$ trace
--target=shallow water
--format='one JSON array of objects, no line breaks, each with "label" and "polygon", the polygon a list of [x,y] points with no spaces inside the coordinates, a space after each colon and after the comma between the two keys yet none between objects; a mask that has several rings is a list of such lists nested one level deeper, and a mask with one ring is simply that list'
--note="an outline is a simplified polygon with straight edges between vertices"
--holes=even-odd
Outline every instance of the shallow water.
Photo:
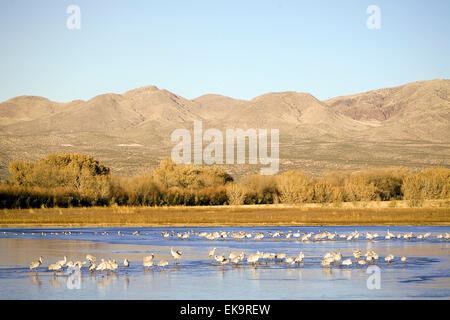
[{"label": "shallow water", "polygon": [[[436,234],[450,232],[450,227],[389,227],[394,234],[411,232],[415,235],[432,232],[428,239],[383,239],[388,227],[312,227],[164,228],[110,228],[0,229],[0,299],[417,299],[450,299],[450,241],[443,239],[436,239]],[[257,251],[270,252],[284,252],[289,256],[295,256],[301,251],[305,254],[304,263],[292,266],[280,261],[261,262],[254,267],[245,261],[237,265],[221,265],[208,257],[208,251],[217,246],[216,254],[226,254],[244,251],[247,256]],[[85,265],[81,270],[72,269],[59,272],[47,271],[48,265],[67,256],[68,260],[83,260],[88,252],[98,258],[115,259],[121,264],[119,270],[90,272]],[[381,257],[369,271],[375,270],[376,274],[368,273],[368,266],[321,266],[322,255],[330,251],[341,251],[345,259],[352,258],[352,250],[360,248],[364,254],[367,250],[375,250]],[[353,231],[379,233],[377,240],[367,240],[363,237],[350,241],[338,239],[303,242],[296,238],[270,238],[268,232],[280,231],[285,233],[298,231],[307,233],[325,231],[349,234]],[[208,240],[192,233],[187,240],[176,237],[163,238],[160,232],[173,230],[179,232],[212,232],[216,231],[237,232],[263,232],[265,236],[262,240],[224,238],[226,239]],[[166,258],[170,264],[165,268],[154,267],[147,270],[142,267],[142,256],[154,253],[156,262]],[[44,256],[44,263],[35,271],[29,271],[29,263],[40,256]],[[171,246],[183,252],[181,261],[176,264],[170,254]],[[371,283],[379,270],[380,289],[369,289]],[[396,258],[390,263],[386,263],[383,258],[392,253]],[[130,262],[130,268],[123,267],[121,263],[126,256]],[[406,262],[399,261],[402,254],[408,258]],[[138,229],[139,235],[131,234]]]}]

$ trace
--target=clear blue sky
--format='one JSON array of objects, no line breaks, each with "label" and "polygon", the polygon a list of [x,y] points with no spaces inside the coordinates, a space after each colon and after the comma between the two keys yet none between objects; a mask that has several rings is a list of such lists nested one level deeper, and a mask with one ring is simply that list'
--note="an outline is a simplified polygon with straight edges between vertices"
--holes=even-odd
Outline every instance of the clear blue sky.
[{"label": "clear blue sky", "polygon": [[[140,86],[155,85],[190,99],[206,93],[217,93],[237,98],[250,99],[266,92],[289,91],[309,92],[320,99],[398,85],[414,81],[450,77],[450,1],[376,0],[303,1],[297,0],[226,0],[135,1],[131,0],[47,0],[31,1],[14,0],[0,2],[0,102],[19,95],[40,95],[56,101],[86,100],[103,93],[121,93]],[[66,27],[67,7],[73,3],[81,8],[81,30],[70,30]],[[366,27],[367,7],[373,4],[381,8],[381,30],[370,30]]]}]

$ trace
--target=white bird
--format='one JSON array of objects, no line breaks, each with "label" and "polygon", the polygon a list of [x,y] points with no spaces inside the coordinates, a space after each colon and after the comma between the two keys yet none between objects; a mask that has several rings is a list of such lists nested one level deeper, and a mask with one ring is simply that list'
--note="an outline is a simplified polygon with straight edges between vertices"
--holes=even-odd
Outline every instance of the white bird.
[{"label": "white bird", "polygon": [[401,259],[402,262],[406,262],[407,259],[406,256],[402,256]]},{"label": "white bird", "polygon": [[31,262],[29,266],[30,270],[32,270],[38,267],[42,264],[43,261],[41,260],[43,259],[41,255],[37,261],[35,261]]},{"label": "white bird", "polygon": [[124,267],[129,267],[129,261],[126,257],[123,262]]},{"label": "white bird", "polygon": [[293,265],[295,262],[295,257],[286,257],[285,260],[286,263]]},{"label": "white bird", "polygon": [[389,263],[394,259],[394,255],[391,254],[385,257],[385,261]]},{"label": "white bird", "polygon": [[159,266],[157,267],[164,267],[168,265],[168,261],[166,260],[162,260],[160,261],[159,261],[157,265]]},{"label": "white bird", "polygon": [[95,263],[92,263],[89,268],[90,271],[92,271],[96,270],[96,266],[97,267]]},{"label": "white bird", "polygon": [[282,259],[286,258],[286,253],[282,252],[280,252],[276,254],[276,259],[278,259],[282,260]]},{"label": "white bird", "polygon": [[143,259],[144,263],[146,261],[148,262],[153,260],[154,259],[154,255],[153,253],[147,256],[144,256]]},{"label": "white bird", "polygon": [[252,254],[247,258],[247,262],[252,264],[256,264],[260,258],[260,254],[258,253],[254,254]]},{"label": "white bird", "polygon": [[56,263],[61,265],[61,267],[64,267],[65,263],[66,265],[67,259],[65,255],[64,258],[65,259],[56,262]]},{"label": "white bird", "polygon": [[57,262],[50,264],[48,268],[49,271],[58,271],[62,269],[62,265]]},{"label": "white bird", "polygon": [[182,252],[177,250],[174,250],[172,246],[171,249],[171,254],[176,261],[181,258],[182,254]]},{"label": "white bird", "polygon": [[92,256],[94,255],[88,254],[87,253],[86,258],[91,264],[96,262],[96,257]]},{"label": "white bird", "polygon": [[213,248],[213,249],[209,251],[209,256],[211,257],[215,255],[216,247]]},{"label": "white bird", "polygon": [[231,260],[233,260],[235,258],[240,257],[240,254],[235,252],[232,252],[230,253],[228,258]]},{"label": "white bird", "polygon": [[303,262],[303,258],[306,256],[302,253],[304,252],[300,252],[296,258],[295,257],[295,262],[298,263],[299,263]]},{"label": "white bird", "polygon": [[[105,260],[103,259],[101,259],[101,261],[99,265],[97,266],[96,266],[95,270],[100,271],[106,270],[107,268],[107,264]],[[94,263],[93,265],[95,265]]]},{"label": "white bird", "polygon": [[346,259],[342,261],[342,265],[347,266],[351,265],[352,263],[351,259]]},{"label": "white bird", "polygon": [[215,255],[214,258],[217,262],[221,263],[222,261],[226,259],[224,255]]}]

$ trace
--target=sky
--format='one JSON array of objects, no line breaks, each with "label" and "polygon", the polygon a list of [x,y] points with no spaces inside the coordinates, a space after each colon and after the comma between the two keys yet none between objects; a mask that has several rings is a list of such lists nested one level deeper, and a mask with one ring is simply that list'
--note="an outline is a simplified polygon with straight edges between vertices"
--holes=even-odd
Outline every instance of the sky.
[{"label": "sky", "polygon": [[[378,0],[303,1],[299,0],[177,0],[154,1],[150,0],[47,0],[31,1],[16,0],[0,2],[0,101],[23,95],[39,95],[60,102],[82,99],[87,100],[104,93],[122,93],[141,86],[153,85],[190,99],[209,93],[220,94],[240,99],[251,99],[264,93],[287,91],[307,92],[322,100],[333,97],[400,85],[415,81],[440,78],[448,79],[450,74],[450,1]],[[376,5],[380,11],[380,29],[367,28],[367,20],[374,21],[373,12],[367,13],[369,5]],[[80,10],[80,20],[73,20],[73,12],[66,13],[69,5],[76,5]],[[68,29],[67,20],[80,22],[80,29]]]}]

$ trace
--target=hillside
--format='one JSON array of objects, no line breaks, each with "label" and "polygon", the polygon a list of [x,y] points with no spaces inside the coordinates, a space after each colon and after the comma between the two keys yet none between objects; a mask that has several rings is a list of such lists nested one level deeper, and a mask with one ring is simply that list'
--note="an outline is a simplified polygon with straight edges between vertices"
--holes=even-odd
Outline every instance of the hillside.
[{"label": "hillside", "polygon": [[[204,120],[204,128],[255,128],[280,130],[280,169],[300,168],[315,174],[326,169],[356,169],[371,166],[405,166],[415,170],[431,165],[450,165],[450,80],[439,80],[421,81],[392,88],[388,88],[320,101],[308,93],[292,92],[268,93],[247,101],[213,94],[209,94],[190,100],[154,86],[142,87],[119,94],[103,94],[86,101],[78,100],[66,103],[59,103],[37,96],[21,96],[0,103],[0,177],[7,177],[7,164],[14,159],[33,160],[52,152],[79,152],[91,154],[113,168],[116,173],[136,173],[152,169],[162,158],[170,156],[170,151],[174,143],[170,141],[170,133],[177,128],[193,129],[193,120]],[[230,172],[241,175],[247,172],[257,172],[256,167],[244,165],[229,167]]]}]

